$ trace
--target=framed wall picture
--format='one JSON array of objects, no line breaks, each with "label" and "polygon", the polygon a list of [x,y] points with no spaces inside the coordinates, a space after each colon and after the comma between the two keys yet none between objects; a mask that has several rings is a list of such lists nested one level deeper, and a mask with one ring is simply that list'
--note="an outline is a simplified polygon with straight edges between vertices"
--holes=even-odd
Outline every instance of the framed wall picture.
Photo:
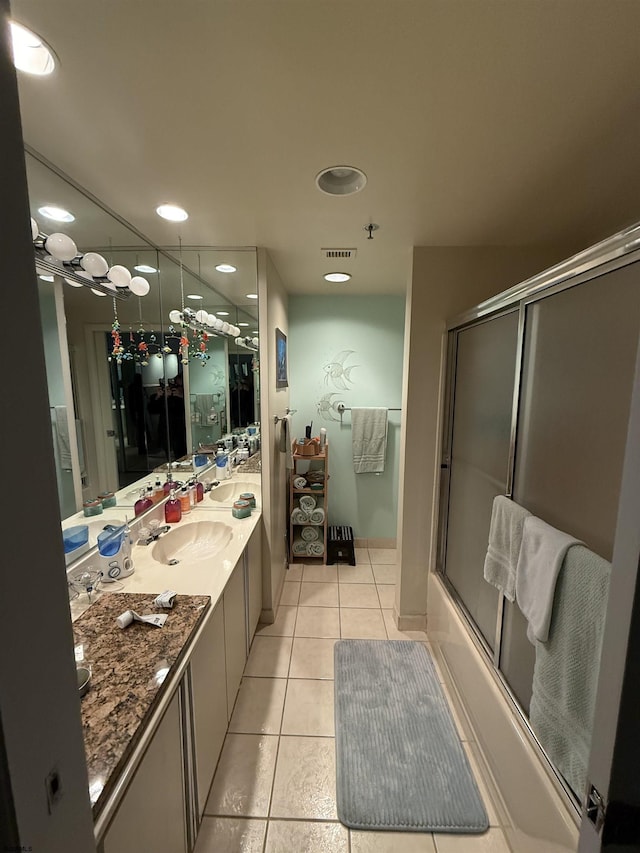
[{"label": "framed wall picture", "polygon": [[275,332],[276,338],[276,388],[288,387],[287,368],[287,342],[286,335],[280,329],[276,328]]}]

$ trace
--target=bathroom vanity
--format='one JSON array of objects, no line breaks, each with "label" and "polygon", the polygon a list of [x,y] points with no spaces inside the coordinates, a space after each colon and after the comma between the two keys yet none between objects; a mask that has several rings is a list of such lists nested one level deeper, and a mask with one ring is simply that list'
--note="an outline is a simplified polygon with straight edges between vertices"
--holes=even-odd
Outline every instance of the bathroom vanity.
[{"label": "bathroom vanity", "polygon": [[[162,853],[189,853],[192,849],[262,607],[261,529],[259,507],[248,518],[235,519],[225,499],[214,490],[155,543],[133,545],[134,573],[120,582],[118,591],[104,591],[85,612],[73,601],[75,642],[92,668],[92,685],[81,703],[96,842],[101,853],[128,853],[142,849]],[[129,608],[141,613],[166,612],[169,618],[162,628],[135,622],[123,630],[117,627],[115,618]],[[153,605],[154,597],[168,588],[177,592],[174,608],[164,611]],[[162,513],[161,503],[136,521],[136,525]],[[254,482],[259,504],[259,475],[242,474],[242,481]],[[167,564],[174,554],[180,556],[177,565]],[[92,555],[87,555],[81,562],[88,564]]]}]

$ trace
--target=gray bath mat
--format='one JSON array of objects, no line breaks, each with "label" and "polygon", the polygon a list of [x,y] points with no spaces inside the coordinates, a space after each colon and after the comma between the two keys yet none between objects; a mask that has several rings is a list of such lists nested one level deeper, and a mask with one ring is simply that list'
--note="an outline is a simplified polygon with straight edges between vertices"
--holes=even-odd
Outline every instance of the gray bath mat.
[{"label": "gray bath mat", "polygon": [[345,826],[358,829],[434,832],[479,833],[488,829],[488,819],[429,654],[423,644],[407,641],[343,640],[335,643],[335,708],[338,817]]}]

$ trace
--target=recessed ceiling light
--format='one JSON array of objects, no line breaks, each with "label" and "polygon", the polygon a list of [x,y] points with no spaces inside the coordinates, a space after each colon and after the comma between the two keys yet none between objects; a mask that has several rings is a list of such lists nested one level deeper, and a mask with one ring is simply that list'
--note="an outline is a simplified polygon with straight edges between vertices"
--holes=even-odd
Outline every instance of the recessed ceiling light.
[{"label": "recessed ceiling light", "polygon": [[201,300],[205,298],[201,295],[195,294],[188,294],[186,298],[193,300]]},{"label": "recessed ceiling light", "polygon": [[55,62],[53,51],[46,45],[42,39],[33,32],[25,27],[12,21],[10,24],[14,64],[17,69],[33,75],[42,76],[51,74],[55,68]]},{"label": "recessed ceiling light", "polygon": [[50,282],[54,282],[54,280],[55,280],[53,275],[39,275],[39,278],[44,281]]},{"label": "recessed ceiling light", "polygon": [[75,220],[75,216],[64,208],[52,205],[41,206],[38,210],[40,214],[50,219],[61,222],[72,222]]},{"label": "recessed ceiling light", "polygon": [[367,182],[367,177],[363,171],[354,167],[348,166],[334,166],[322,170],[316,177],[316,184],[321,191],[327,194],[340,196],[353,194],[363,189]]},{"label": "recessed ceiling light", "polygon": [[157,269],[152,266],[145,264],[135,265],[134,269],[139,272],[150,274],[151,273],[157,273]]},{"label": "recessed ceiling light", "polygon": [[333,273],[329,273],[324,275],[325,280],[336,283],[340,283],[348,281],[351,277],[351,275],[346,273],[337,272]]},{"label": "recessed ceiling light", "polygon": [[178,222],[186,220],[188,217],[187,211],[177,205],[169,204],[162,204],[156,208],[157,214],[163,218],[170,221]]},{"label": "recessed ceiling light", "polygon": [[238,326],[243,327],[248,327],[249,325],[248,323],[244,322],[240,322],[239,321]]},{"label": "recessed ceiling light", "polygon": [[223,311],[217,311],[217,316],[229,316],[229,312]]},{"label": "recessed ceiling light", "polygon": [[258,299],[258,294],[252,293],[248,294],[246,294],[246,297],[252,299]]},{"label": "recessed ceiling light", "polygon": [[222,263],[223,264],[216,265],[215,269],[220,272],[225,273],[232,273],[238,270],[236,267],[230,264]]}]

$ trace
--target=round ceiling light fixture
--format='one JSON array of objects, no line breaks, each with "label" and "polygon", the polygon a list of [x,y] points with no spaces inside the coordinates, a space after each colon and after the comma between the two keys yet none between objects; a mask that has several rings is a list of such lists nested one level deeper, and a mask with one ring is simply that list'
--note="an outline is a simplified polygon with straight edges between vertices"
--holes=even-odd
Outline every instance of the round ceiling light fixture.
[{"label": "round ceiling light fixture", "polygon": [[39,213],[44,216],[55,221],[68,223],[75,221],[75,216],[67,210],[58,206],[52,205],[46,205],[38,208]]},{"label": "round ceiling light fixture", "polygon": [[243,322],[239,322],[238,325],[240,327],[248,327],[249,325],[249,323]]},{"label": "round ceiling light fixture", "polygon": [[10,26],[14,65],[20,71],[38,76],[45,76],[51,74],[55,68],[55,61],[53,52],[43,40],[32,31],[22,25],[11,21]]},{"label": "round ceiling light fixture", "polygon": [[329,282],[337,283],[341,283],[349,281],[351,277],[351,274],[340,272],[334,272],[332,273],[328,273],[324,275],[325,280]]},{"label": "round ceiling light fixture", "polygon": [[337,196],[351,195],[363,189],[367,182],[367,175],[361,170],[351,166],[334,166],[322,170],[316,177],[316,184],[320,190],[326,194]]},{"label": "round ceiling light fixture", "polygon": [[250,299],[258,299],[258,294],[252,293],[248,294],[246,294],[246,297]]},{"label": "round ceiling light fixture", "polygon": [[201,300],[205,298],[201,295],[197,294],[189,294],[185,297],[192,300]]},{"label": "round ceiling light fixture", "polygon": [[218,311],[218,316],[229,316],[229,312],[223,311]]},{"label": "round ceiling light fixture", "polygon": [[134,271],[135,270],[142,273],[152,274],[150,273],[157,273],[157,269],[151,265],[145,264],[139,264],[134,267]]},{"label": "round ceiling light fixture", "polygon": [[237,271],[236,267],[230,264],[224,263],[215,266],[216,270],[223,273],[232,273]]},{"label": "round ceiling light fixture", "polygon": [[166,203],[158,206],[156,209],[157,214],[164,219],[174,222],[178,222],[185,221],[188,217],[187,211],[177,205]]}]

